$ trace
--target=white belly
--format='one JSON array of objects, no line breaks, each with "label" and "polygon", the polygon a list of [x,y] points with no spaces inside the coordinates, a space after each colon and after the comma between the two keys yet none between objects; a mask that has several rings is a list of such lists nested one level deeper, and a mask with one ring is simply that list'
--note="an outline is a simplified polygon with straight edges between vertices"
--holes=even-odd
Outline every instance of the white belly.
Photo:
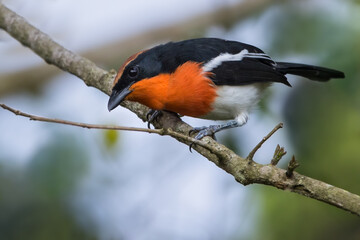
[{"label": "white belly", "polygon": [[217,96],[212,106],[212,111],[206,115],[201,118],[215,120],[223,120],[236,119],[240,122],[245,118],[247,118],[248,113],[259,101],[261,97],[262,93],[265,88],[270,85],[267,83],[255,83],[255,84],[240,86],[218,86]]}]

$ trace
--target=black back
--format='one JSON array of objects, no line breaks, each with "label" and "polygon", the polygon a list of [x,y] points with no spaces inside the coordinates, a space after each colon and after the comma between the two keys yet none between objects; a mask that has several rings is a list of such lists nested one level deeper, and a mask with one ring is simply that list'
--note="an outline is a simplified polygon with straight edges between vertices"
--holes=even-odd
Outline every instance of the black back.
[{"label": "black back", "polygon": [[166,44],[158,46],[154,50],[158,56],[159,60],[162,62],[163,66],[162,70],[166,72],[172,72],[180,65],[188,61],[192,61],[201,63],[205,63],[218,56],[222,53],[236,54],[245,49],[246,49],[250,52],[263,53],[260,49],[250,45],[238,42],[233,41],[229,41],[221,39],[211,38],[201,38],[197,39],[186,40],[179,42],[170,42]]},{"label": "black back", "polygon": [[[239,61],[230,61],[222,62],[222,64],[211,70],[212,74],[211,78],[216,85],[245,85],[260,82],[279,82],[290,86],[284,74],[293,74],[309,78],[313,80],[324,81],[330,78],[337,78],[343,76],[343,73],[330,69],[307,65],[292,63],[276,63],[267,56],[263,57],[264,52],[256,47],[243,43],[214,38],[200,38],[198,39],[193,39],[176,42],[171,42],[161,45],[155,47],[145,51],[127,65],[120,80],[115,86],[115,88],[122,89],[132,82],[135,82],[145,78],[150,78],[162,73],[171,73],[175,71],[177,67],[188,61],[198,62],[204,64],[223,53],[236,54],[245,49],[250,53],[255,53],[252,57],[248,56]],[[140,72],[136,78],[129,78],[128,73],[132,66],[139,66]]]},{"label": "black back", "polygon": [[[158,46],[144,53],[143,58],[147,58],[149,55],[154,54],[162,64],[161,71],[170,73],[175,71],[178,66],[188,61],[200,62],[204,64],[223,53],[237,54],[238,53],[245,49],[251,53],[264,53],[262,50],[254,46],[243,43],[214,38],[200,38],[198,39],[192,39],[179,42],[170,42],[166,44]],[[216,85],[245,85],[257,82],[281,82],[289,85],[284,75],[276,70],[272,64],[274,62],[261,59],[244,59],[240,61],[232,61],[224,62],[219,66],[211,71],[214,73],[211,78]]]}]

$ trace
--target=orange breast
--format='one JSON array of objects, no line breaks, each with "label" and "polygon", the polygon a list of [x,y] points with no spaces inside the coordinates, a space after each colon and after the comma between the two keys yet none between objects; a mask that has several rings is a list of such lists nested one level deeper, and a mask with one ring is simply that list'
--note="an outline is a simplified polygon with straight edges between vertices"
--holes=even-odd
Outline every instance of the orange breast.
[{"label": "orange breast", "polygon": [[169,83],[170,74],[162,74],[155,77],[144,79],[140,81],[133,84],[129,89],[133,91],[126,97],[127,100],[134,101],[138,102],[151,108],[157,110],[162,110],[164,109],[168,93]]},{"label": "orange breast", "polygon": [[132,85],[130,89],[134,91],[128,95],[127,99],[130,100],[139,102],[153,109],[160,110],[166,110],[176,112],[182,115],[197,117],[201,117],[211,111],[213,103],[216,97],[216,87],[213,82],[209,79],[207,75],[203,73],[200,64],[193,62],[188,62],[181,65],[173,74],[162,74],[155,77],[142,80]]},{"label": "orange breast", "polygon": [[199,117],[204,115],[211,111],[211,106],[214,101],[216,97],[216,87],[214,84],[202,70],[200,64],[193,62],[187,62],[178,68],[172,75],[170,79],[169,87],[169,91],[165,108],[183,115],[191,116],[195,117]]}]

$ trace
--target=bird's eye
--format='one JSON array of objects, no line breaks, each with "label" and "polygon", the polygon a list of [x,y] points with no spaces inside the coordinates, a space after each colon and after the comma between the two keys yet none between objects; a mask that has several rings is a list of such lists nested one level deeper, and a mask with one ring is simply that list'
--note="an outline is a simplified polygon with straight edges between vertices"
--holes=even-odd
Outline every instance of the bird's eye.
[{"label": "bird's eye", "polygon": [[133,66],[129,69],[128,74],[128,76],[131,78],[136,78],[139,74],[139,67],[137,66]]}]

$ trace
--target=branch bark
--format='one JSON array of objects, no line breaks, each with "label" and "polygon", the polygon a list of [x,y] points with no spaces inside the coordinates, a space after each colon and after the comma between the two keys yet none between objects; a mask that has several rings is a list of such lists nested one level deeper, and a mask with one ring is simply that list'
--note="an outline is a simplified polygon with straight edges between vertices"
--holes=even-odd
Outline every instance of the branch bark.
[{"label": "branch bark", "polygon": [[[292,172],[291,177],[286,176],[286,170],[281,169],[272,164],[260,164],[255,162],[251,159],[242,158],[226,147],[209,137],[205,137],[193,146],[194,149],[206,158],[233,176],[241,184],[246,185],[255,183],[267,185],[275,187],[279,189],[286,190],[321,201],[360,216],[360,196],[312,178],[300,174],[296,172]],[[26,22],[26,20],[4,6],[0,2],[0,27],[6,31],[25,46],[31,49],[48,63],[54,65],[63,70],[71,73],[77,76],[81,79],[88,85],[96,88],[109,95],[111,88],[111,83],[114,77],[114,73],[110,73],[98,67],[91,61],[75,54],[56,43],[48,36]],[[162,129],[175,139],[187,145],[192,144],[192,138],[187,135],[192,128],[175,115],[168,113],[164,113],[154,124],[156,128]],[[148,108],[137,103],[129,102],[124,102],[123,106],[135,113],[140,118],[145,121]]]}]

